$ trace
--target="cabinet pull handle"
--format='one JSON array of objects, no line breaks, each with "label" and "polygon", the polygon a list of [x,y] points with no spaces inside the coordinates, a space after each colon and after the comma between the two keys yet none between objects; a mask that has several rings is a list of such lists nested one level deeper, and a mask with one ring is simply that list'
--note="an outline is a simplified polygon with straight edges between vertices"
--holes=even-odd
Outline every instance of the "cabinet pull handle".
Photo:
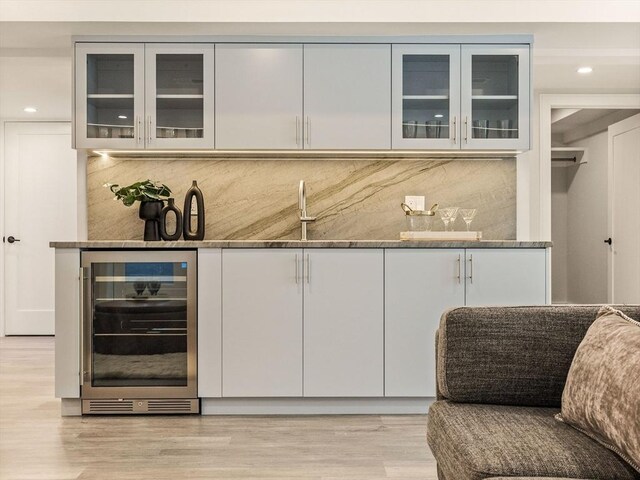
[{"label": "cabinet pull handle", "polygon": [[307,265],[307,284],[310,284],[310,280],[311,276],[310,271],[310,255],[308,254],[306,255]]},{"label": "cabinet pull handle", "polygon": [[300,125],[299,127],[300,120],[299,116],[296,115],[295,121],[296,119],[295,128],[295,132],[296,146],[299,146],[300,136]]},{"label": "cabinet pull handle", "polygon": [[468,118],[469,117],[465,116],[464,125],[464,139],[465,143],[468,143]]},{"label": "cabinet pull handle", "polygon": [[455,145],[457,142],[457,127],[456,123],[457,119],[455,115],[453,118],[452,127],[452,131],[453,135],[452,136],[453,144]]},{"label": "cabinet pull handle", "polygon": [[457,278],[459,285],[461,282],[461,256],[459,253],[457,261],[458,273]]},{"label": "cabinet pull handle", "polygon": [[140,144],[142,141],[142,132],[141,119],[139,115],[136,115],[135,119],[134,128],[134,135],[136,140],[136,144]]},{"label": "cabinet pull handle", "polygon": [[306,118],[306,140],[307,146],[310,146],[310,120],[308,115]]},{"label": "cabinet pull handle", "polygon": [[147,133],[148,141],[149,145],[152,141],[152,120],[151,115],[148,115],[147,119],[148,121],[148,131]]},{"label": "cabinet pull handle", "polygon": [[474,255],[470,254],[470,260],[469,258],[470,268],[470,274],[468,278],[469,278],[471,284],[473,284],[473,256]]},{"label": "cabinet pull handle", "polygon": [[80,266],[79,273],[79,341],[78,345],[79,349],[79,385],[82,386],[84,377],[84,361],[83,357],[84,329],[84,268]]},{"label": "cabinet pull handle", "polygon": [[298,254],[295,254],[295,280],[296,286],[299,282],[299,277],[298,273],[299,273]]}]

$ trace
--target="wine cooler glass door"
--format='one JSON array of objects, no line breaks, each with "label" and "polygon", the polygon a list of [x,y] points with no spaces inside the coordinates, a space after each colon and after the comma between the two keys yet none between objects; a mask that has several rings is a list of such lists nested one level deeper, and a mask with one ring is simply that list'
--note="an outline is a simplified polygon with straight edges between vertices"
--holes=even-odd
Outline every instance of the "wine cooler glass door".
[{"label": "wine cooler glass door", "polygon": [[117,253],[98,252],[86,254],[83,259],[89,286],[85,299],[84,335],[85,339],[85,374],[82,388],[83,398],[192,398],[196,396],[195,381],[195,253],[147,252],[135,254],[135,259],[121,258],[129,256],[129,252]]}]

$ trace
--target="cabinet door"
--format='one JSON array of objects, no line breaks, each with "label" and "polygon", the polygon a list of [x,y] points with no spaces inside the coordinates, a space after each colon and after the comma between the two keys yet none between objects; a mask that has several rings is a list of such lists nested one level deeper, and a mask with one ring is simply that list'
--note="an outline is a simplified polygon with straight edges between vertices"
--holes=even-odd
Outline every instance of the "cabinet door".
[{"label": "cabinet door", "polygon": [[223,375],[222,397],[298,397],[302,395],[302,307],[301,250],[249,249],[227,249],[223,251],[222,270],[223,300],[222,314],[223,322],[222,335]]},{"label": "cabinet door", "polygon": [[304,345],[304,397],[377,397],[383,394],[383,251],[364,249],[305,249]]},{"label": "cabinet door", "polygon": [[463,128],[462,134],[463,138],[462,149],[470,149],[494,148],[499,149],[529,149],[530,82],[529,73],[529,46],[462,45],[462,85],[461,89]]},{"label": "cabinet door", "polygon": [[466,249],[466,306],[542,305],[546,303],[546,249]]},{"label": "cabinet door", "polygon": [[393,115],[392,126],[392,144],[394,149],[458,149],[460,144],[459,140],[460,84],[460,45],[393,45],[392,72],[393,81],[392,106]]},{"label": "cabinet door", "polygon": [[105,44],[90,43],[76,45],[75,80],[75,148],[106,148],[139,149],[144,148],[142,121],[144,113],[144,44]]},{"label": "cabinet door", "polygon": [[315,45],[304,45],[304,113],[305,117],[304,148],[311,149],[389,149],[391,145],[390,133],[391,123],[391,109],[390,105],[391,87],[391,58],[390,45],[337,44]]},{"label": "cabinet door", "polygon": [[214,45],[164,44],[146,44],[145,49],[145,74],[146,82],[145,116],[146,148],[214,148]]},{"label": "cabinet door", "polygon": [[302,148],[301,132],[302,128],[303,96],[303,47],[298,44],[225,44],[216,46],[216,149],[295,149]]},{"label": "cabinet door", "polygon": [[385,254],[385,397],[436,397],[435,357],[435,335],[442,313],[449,308],[464,305],[464,250],[414,249],[386,249]]}]

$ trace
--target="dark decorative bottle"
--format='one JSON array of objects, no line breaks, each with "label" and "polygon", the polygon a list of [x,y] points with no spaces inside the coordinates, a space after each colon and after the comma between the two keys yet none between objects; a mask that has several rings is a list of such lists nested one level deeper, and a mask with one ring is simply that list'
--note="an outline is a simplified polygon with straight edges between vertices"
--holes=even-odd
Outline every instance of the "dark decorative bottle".
[{"label": "dark decorative bottle", "polygon": [[[174,198],[168,198],[168,204],[161,210],[159,221],[159,232],[162,239],[166,241],[174,241],[179,240],[182,234],[183,226],[183,220],[182,213],[178,207],[175,204]],[[167,232],[167,215],[171,212],[175,213],[175,232],[171,234]]]},{"label": "dark decorative bottle", "polygon": [[[187,192],[185,197],[183,221],[183,232],[184,240],[203,240],[205,235],[205,212],[203,195],[197,185],[197,181],[194,180],[191,187]],[[192,231],[192,219],[196,219],[196,229]],[[195,211],[192,210],[192,204],[195,199]]]}]

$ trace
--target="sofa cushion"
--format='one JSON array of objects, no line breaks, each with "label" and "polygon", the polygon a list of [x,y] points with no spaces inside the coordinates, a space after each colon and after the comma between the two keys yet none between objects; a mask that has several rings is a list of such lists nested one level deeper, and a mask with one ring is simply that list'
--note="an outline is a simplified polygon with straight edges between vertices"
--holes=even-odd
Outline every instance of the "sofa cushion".
[{"label": "sofa cushion", "polygon": [[577,350],[569,372],[562,399],[562,415],[558,418],[583,432],[620,455],[640,473],[640,323],[610,307],[603,307],[600,316],[591,326]]},{"label": "sofa cushion", "polygon": [[582,433],[554,419],[557,409],[553,408],[504,406],[454,403],[447,401],[437,401],[430,407],[428,417],[427,441],[446,479],[465,480],[477,480],[500,476],[553,477],[580,479],[619,480],[639,480],[640,475],[619,457]]},{"label": "sofa cushion", "polygon": [[[458,402],[560,407],[562,393],[569,368],[576,350],[590,326],[596,318],[600,305],[569,305],[565,306],[455,308],[444,313],[440,322],[437,367],[438,390],[443,397]],[[640,306],[619,306],[623,312],[636,320],[640,320]]]},{"label": "sofa cushion", "polygon": [[490,477],[486,480],[589,480],[587,479],[573,479],[565,477]]}]

